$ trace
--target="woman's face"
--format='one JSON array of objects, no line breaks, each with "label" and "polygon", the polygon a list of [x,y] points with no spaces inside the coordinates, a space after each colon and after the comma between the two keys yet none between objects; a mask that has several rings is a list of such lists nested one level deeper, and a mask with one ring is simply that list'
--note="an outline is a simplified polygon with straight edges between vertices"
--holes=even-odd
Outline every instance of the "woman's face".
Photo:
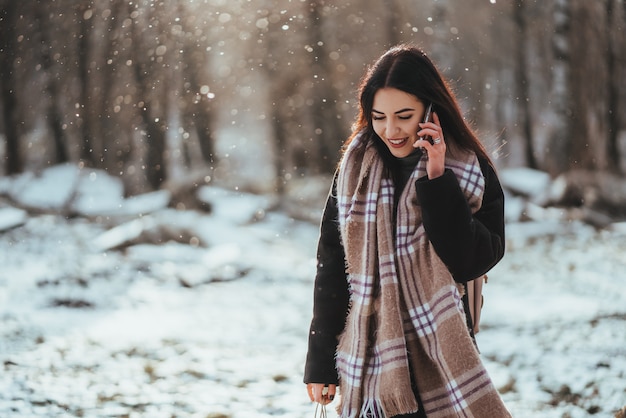
[{"label": "woman's face", "polygon": [[420,129],[418,125],[422,120],[425,109],[424,104],[411,94],[405,92],[394,88],[382,88],[377,91],[374,96],[372,114],[372,121],[373,129],[386,145],[389,149],[392,155],[398,158],[408,157],[415,149],[412,144],[417,140],[417,133]]}]

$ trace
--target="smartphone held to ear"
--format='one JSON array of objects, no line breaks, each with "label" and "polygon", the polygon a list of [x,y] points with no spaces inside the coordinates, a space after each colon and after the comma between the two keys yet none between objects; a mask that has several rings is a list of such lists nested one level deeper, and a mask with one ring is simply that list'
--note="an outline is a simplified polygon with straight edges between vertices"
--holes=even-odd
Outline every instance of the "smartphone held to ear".
[{"label": "smartphone held to ear", "polygon": [[[423,118],[422,123],[430,122],[431,121],[432,107],[432,103],[429,103],[424,113],[424,117]],[[430,136],[426,135],[427,136],[420,137],[420,139],[429,141],[432,145],[433,144],[433,140]]]},{"label": "smartphone held to ear", "polygon": [[432,108],[432,103],[429,103],[425,111],[422,123],[424,123],[429,122],[431,118]]}]

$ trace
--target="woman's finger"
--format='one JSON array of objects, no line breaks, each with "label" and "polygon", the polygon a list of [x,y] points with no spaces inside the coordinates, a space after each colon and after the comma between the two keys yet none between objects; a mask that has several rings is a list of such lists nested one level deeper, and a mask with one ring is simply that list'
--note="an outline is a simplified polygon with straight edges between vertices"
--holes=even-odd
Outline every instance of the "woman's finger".
[{"label": "woman's finger", "polygon": [[333,401],[336,394],[336,385],[332,384],[327,385],[323,384],[313,383],[308,383],[307,386],[307,390],[311,401],[326,405]]},{"label": "woman's finger", "polygon": [[332,401],[336,395],[336,386],[335,384],[332,384],[328,385],[328,397],[329,401]]},{"label": "woman's finger", "polygon": [[314,397],[313,388],[313,384],[309,384],[311,383],[307,384],[307,390],[309,397],[311,401],[312,402],[314,402],[315,401]]},{"label": "woman's finger", "polygon": [[438,144],[437,140],[441,141],[442,142],[444,141],[442,128],[441,127],[439,118],[437,114],[438,113],[433,113],[433,119],[434,123],[436,126],[436,135],[432,136],[434,142]]},{"label": "woman's finger", "polygon": [[314,383],[310,383],[306,385],[309,391],[309,394],[311,401],[315,402],[322,403],[322,393],[325,386],[324,384]]}]

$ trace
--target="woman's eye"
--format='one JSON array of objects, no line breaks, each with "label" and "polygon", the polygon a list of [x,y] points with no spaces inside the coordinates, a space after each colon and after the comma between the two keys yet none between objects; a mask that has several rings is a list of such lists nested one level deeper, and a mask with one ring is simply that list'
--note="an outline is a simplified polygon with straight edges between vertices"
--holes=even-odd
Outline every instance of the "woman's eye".
[{"label": "woman's eye", "polygon": [[383,120],[384,118],[384,116],[372,116],[372,120],[379,121],[379,120]]},{"label": "woman's eye", "polygon": [[411,119],[413,115],[409,115],[407,116],[399,116],[399,119],[403,120],[407,120]]}]

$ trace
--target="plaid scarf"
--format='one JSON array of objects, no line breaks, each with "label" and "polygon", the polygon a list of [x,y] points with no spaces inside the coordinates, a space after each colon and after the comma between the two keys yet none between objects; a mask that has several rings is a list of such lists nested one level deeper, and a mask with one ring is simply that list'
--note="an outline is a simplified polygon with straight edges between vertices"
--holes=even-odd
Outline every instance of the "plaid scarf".
[{"label": "plaid scarf", "polygon": [[[345,250],[351,295],[350,311],[337,351],[337,366],[340,374],[341,400],[338,410],[342,418],[368,417],[383,418],[418,411],[412,383],[416,385],[428,417],[510,417],[481,361],[467,329],[461,297],[462,286],[457,285],[446,267],[436,254],[425,233],[414,184],[416,180],[426,174],[426,158],[420,159],[399,199],[394,220],[394,186],[376,149],[360,135],[350,143],[341,161],[337,187],[340,229]],[[446,167],[454,172],[473,212],[480,209],[485,183],[477,158],[474,153],[461,153],[461,158],[446,157]]]}]

